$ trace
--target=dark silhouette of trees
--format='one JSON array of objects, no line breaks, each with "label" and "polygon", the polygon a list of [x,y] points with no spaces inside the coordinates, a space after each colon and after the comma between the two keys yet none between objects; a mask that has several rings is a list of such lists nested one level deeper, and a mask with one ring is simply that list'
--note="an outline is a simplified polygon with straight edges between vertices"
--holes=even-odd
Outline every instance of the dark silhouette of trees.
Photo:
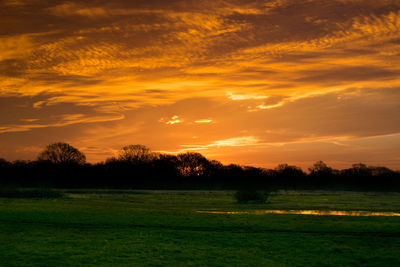
[{"label": "dark silhouette of trees", "polygon": [[379,167],[369,167],[370,169],[371,175],[376,176],[390,176],[395,174],[395,172],[386,167],[382,167],[378,166]]},{"label": "dark silhouette of trees", "polygon": [[279,182],[284,189],[287,189],[296,187],[305,182],[305,173],[298,167],[289,165],[285,163],[281,164],[279,164],[275,169],[276,177]]},{"label": "dark silhouette of trees", "polygon": [[308,171],[309,169],[311,175],[319,176],[328,175],[332,174],[332,168],[327,166],[323,161],[318,161],[314,163],[312,167],[308,168]]},{"label": "dark silhouette of trees", "polygon": [[199,153],[195,152],[185,152],[187,153],[182,153],[177,155],[178,163],[178,169],[183,176],[199,176],[203,175],[205,171],[208,164],[208,160],[203,156]]},{"label": "dark silhouette of trees", "polygon": [[[329,186],[327,185],[334,186],[330,183],[332,183],[332,178],[339,173],[338,172],[338,171],[333,169],[325,164],[323,161],[318,161],[314,163],[312,167],[308,168],[309,172],[309,176],[307,182],[309,185],[314,186]],[[336,182],[337,184],[338,182],[338,178]]]},{"label": "dark silhouette of trees", "polygon": [[358,187],[362,190],[370,190],[374,189],[376,190],[380,190],[384,188],[393,188],[399,187],[400,183],[400,172],[395,172],[384,167],[378,167],[368,166],[362,163],[356,163],[358,164],[353,164],[351,168],[340,170],[340,177],[345,180],[348,187]]},{"label": "dark silhouette of trees", "polygon": [[304,173],[302,171],[299,167],[295,166],[288,165],[287,163],[282,163],[284,164],[279,164],[275,169],[278,174],[281,174],[287,176],[295,176],[296,174],[300,174]]},{"label": "dark silhouette of trees", "polygon": [[178,159],[177,156],[173,155],[165,154],[160,154],[155,158],[154,158],[151,164],[151,167],[154,172],[154,175],[158,177],[176,178],[180,175],[179,171],[177,168],[178,163]]},{"label": "dark silhouette of trees", "polygon": [[86,162],[86,156],[81,152],[77,149],[70,145],[62,142],[59,142],[48,145],[45,150],[38,155],[38,161],[47,161],[58,164],[64,163],[68,163],[83,164]]},{"label": "dark silhouette of trees", "polygon": [[2,158],[0,158],[0,168],[7,168],[11,166],[11,163],[6,160]]},{"label": "dark silhouette of trees", "polygon": [[361,163],[353,164],[351,168],[339,170],[333,169],[321,161],[314,163],[307,174],[298,167],[282,163],[273,169],[266,169],[248,166],[242,166],[234,164],[226,165],[214,160],[209,160],[199,153],[193,152],[182,153],[177,155],[155,153],[143,145],[131,145],[123,147],[117,157],[109,158],[104,162],[93,164],[85,163],[85,157],[83,153],[68,144],[60,142],[48,145],[44,151],[40,153],[36,161],[26,161],[20,160],[9,162],[0,158],[0,187],[16,187],[35,188],[40,187],[53,188],[115,188],[138,189],[201,189],[205,190],[220,189],[243,190],[247,194],[261,192],[265,193],[281,189],[312,189],[335,190],[400,191],[400,172],[391,170],[385,167],[373,167]]},{"label": "dark silhouette of trees", "polygon": [[137,144],[133,145],[128,145],[123,147],[119,153],[118,158],[118,160],[123,161],[129,162],[133,163],[148,162],[156,158],[157,154],[152,152],[149,148],[143,145]]},{"label": "dark silhouette of trees", "polygon": [[355,163],[357,164],[353,164],[351,169],[350,169],[353,174],[353,175],[360,176],[369,176],[371,175],[371,171],[365,164],[361,163]]}]

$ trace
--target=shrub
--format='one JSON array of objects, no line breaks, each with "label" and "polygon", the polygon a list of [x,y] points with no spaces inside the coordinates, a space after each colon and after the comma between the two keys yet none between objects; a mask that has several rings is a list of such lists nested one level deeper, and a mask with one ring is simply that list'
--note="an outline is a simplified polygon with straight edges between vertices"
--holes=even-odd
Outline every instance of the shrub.
[{"label": "shrub", "polygon": [[246,203],[250,202],[259,203],[264,203],[267,201],[270,194],[270,192],[266,191],[246,190],[238,190],[234,195],[234,197],[238,203]]}]

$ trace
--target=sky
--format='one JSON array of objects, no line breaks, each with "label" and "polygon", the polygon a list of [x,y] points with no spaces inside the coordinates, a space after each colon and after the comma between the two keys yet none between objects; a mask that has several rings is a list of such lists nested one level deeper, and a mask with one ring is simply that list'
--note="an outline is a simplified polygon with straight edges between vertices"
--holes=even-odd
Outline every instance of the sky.
[{"label": "sky", "polygon": [[208,158],[223,162],[272,168],[282,162],[306,168],[319,159],[336,168],[346,168],[358,162],[400,170],[400,0],[305,0],[229,1],[201,0],[191,1],[137,0],[89,1],[23,0],[0,0],[0,158],[32,160],[50,143],[64,141],[83,151],[89,162],[99,162],[115,155],[123,145],[142,144],[162,153],[200,152]]}]

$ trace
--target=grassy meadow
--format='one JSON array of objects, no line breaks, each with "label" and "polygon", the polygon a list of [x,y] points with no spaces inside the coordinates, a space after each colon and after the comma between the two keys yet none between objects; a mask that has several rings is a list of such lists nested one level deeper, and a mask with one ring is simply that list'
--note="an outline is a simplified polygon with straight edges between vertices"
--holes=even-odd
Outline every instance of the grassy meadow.
[{"label": "grassy meadow", "polygon": [[331,265],[400,266],[400,217],[383,217],[327,216],[276,214],[207,214],[198,211],[248,211],[272,209],[291,210],[342,210],[400,212],[400,193],[378,193],[282,192],[272,195],[267,204],[236,204],[232,196],[233,192],[212,191],[133,191],[76,190],[63,192],[64,198],[0,198],[0,264],[6,266],[41,265],[123,265],[146,266],[240,266]]}]

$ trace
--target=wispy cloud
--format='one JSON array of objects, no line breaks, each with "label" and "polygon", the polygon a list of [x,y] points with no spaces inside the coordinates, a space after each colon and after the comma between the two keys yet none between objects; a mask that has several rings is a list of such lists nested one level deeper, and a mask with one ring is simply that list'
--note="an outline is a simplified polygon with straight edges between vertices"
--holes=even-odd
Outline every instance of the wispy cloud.
[{"label": "wispy cloud", "polygon": [[248,146],[255,145],[259,143],[259,140],[253,136],[246,136],[244,137],[236,137],[213,141],[212,143],[206,144],[188,145],[186,144],[180,145],[185,148],[181,150],[199,150],[214,147],[235,147]]},{"label": "wispy cloud", "polygon": [[205,123],[210,123],[213,121],[210,119],[203,119],[199,120],[196,120],[193,122],[202,124]]},{"label": "wispy cloud", "polygon": [[281,102],[278,102],[280,103],[269,105],[264,105],[262,104],[257,106],[257,108],[262,109],[270,109],[280,107],[285,103]]},{"label": "wispy cloud", "polygon": [[259,99],[264,99],[268,98],[268,96],[253,94],[235,94],[231,92],[227,92],[228,97],[233,100],[242,100]]},{"label": "wispy cloud", "polygon": [[81,6],[76,3],[70,2],[65,2],[65,3],[49,8],[49,11],[53,14],[57,16],[67,16],[76,15],[88,17],[102,17],[108,14],[105,8],[99,7],[87,7]]},{"label": "wispy cloud", "polygon": [[[48,123],[39,121],[39,119],[25,119],[21,120],[28,123],[24,124],[12,124],[8,125],[0,126],[0,133],[23,132],[30,131],[36,129],[46,128],[53,127],[63,127],[75,124],[88,123],[94,123],[114,121],[121,120],[125,116],[116,114],[114,115],[109,115],[89,116],[82,114],[65,114],[57,117],[56,122]],[[37,122],[34,124],[29,124],[29,123]]]},{"label": "wispy cloud", "polygon": [[169,118],[165,118],[165,117],[160,119],[159,122],[162,122],[168,125],[172,125],[181,123],[184,121],[176,115],[173,115],[173,116]]}]

